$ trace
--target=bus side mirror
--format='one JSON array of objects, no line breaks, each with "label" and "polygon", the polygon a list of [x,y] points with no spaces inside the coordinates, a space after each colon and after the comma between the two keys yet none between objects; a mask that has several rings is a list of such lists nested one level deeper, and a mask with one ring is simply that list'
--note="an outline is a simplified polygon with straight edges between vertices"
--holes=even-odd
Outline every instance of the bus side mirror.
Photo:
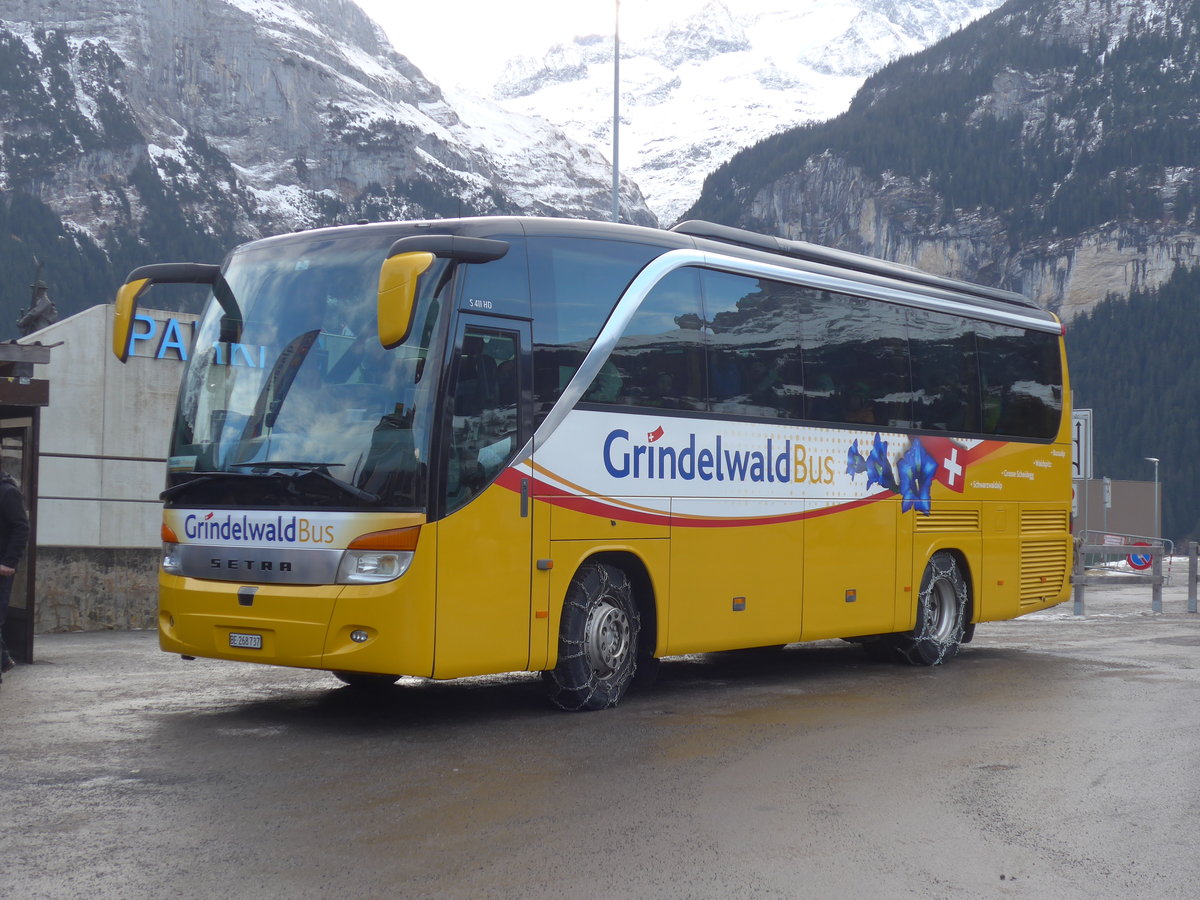
[{"label": "bus side mirror", "polygon": [[117,292],[113,322],[112,349],[114,354],[121,363],[126,362],[131,345],[134,316],[138,297],[151,285],[151,279],[141,278],[126,281]]},{"label": "bus side mirror", "polygon": [[139,297],[152,285],[158,283],[182,283],[215,285],[220,277],[220,266],[194,263],[169,263],[144,266],[132,270],[117,293],[113,321],[113,353],[121,363],[126,363],[132,342],[134,318]]},{"label": "bus side mirror", "polygon": [[377,320],[380,344],[386,348],[394,347],[407,338],[412,324],[418,280],[431,266],[435,258],[468,263],[484,263],[502,258],[511,247],[506,241],[439,234],[422,234],[398,239],[391,247],[380,271]]},{"label": "bus side mirror", "polygon": [[379,279],[377,307],[378,332],[381,345],[388,348],[395,346],[407,338],[411,329],[418,279],[434,262],[434,254],[430,252],[402,252],[386,259],[382,265]]}]

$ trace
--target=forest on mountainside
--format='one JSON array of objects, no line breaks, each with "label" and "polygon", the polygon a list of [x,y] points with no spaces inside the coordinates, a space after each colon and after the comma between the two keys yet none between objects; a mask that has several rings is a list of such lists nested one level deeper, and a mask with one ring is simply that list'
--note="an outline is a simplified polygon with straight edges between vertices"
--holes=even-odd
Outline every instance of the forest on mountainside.
[{"label": "forest on mountainside", "polygon": [[1200,318],[1195,313],[1200,287],[1200,269],[1178,269],[1170,281],[1155,291],[1136,292],[1127,300],[1111,297],[1068,325],[1066,340],[1075,407],[1093,409],[1094,476],[1145,481],[1153,479],[1153,467],[1144,457],[1159,457],[1164,536],[1180,544],[1200,537],[1200,420],[1197,409],[1200,399]]},{"label": "forest on mountainside", "polygon": [[[877,179],[887,173],[930,187],[942,200],[941,224],[950,226],[965,209],[997,214],[1014,249],[1035,240],[1075,235],[1084,230],[1118,220],[1190,222],[1195,216],[1195,186],[1187,182],[1167,188],[1172,170],[1195,167],[1200,151],[1200,29],[1200,0],[1191,0],[1188,13],[1167,29],[1137,27],[1110,49],[1048,38],[1036,29],[990,27],[990,23],[1023,11],[1013,2],[928,49],[889,64],[866,81],[847,112],[832,120],[781,132],[740,153],[708,177],[701,197],[686,216],[753,228],[770,227],[747,219],[749,202],[770,185],[804,169],[807,160],[828,152]],[[1024,12],[1033,20],[1046,14],[1044,0],[1027,0]],[[999,83],[1007,83],[1012,99],[1002,98]]]}]

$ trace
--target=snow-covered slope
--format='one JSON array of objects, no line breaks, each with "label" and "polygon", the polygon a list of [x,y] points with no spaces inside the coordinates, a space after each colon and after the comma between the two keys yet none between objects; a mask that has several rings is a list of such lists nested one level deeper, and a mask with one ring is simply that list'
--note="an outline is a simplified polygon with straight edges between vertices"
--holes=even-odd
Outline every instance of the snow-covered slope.
[{"label": "snow-covered slope", "polygon": [[[825,120],[844,111],[865,77],[893,58],[915,52],[1001,4],[997,0],[712,0],[704,5],[685,5],[679,18],[639,34],[635,18],[621,33],[621,168],[636,181],[662,223],[670,223],[696,199],[705,175],[743,148],[771,134],[807,122]],[[613,52],[611,35],[591,35],[549,49],[545,56],[513,58],[493,94],[507,109],[545,117],[575,139],[611,154]]]},{"label": "snow-covered slope", "polygon": [[[444,215],[450,212],[524,212],[608,218],[612,170],[604,158],[574,143],[544,119],[515,115],[474,99],[457,108],[408,60],[394,51],[377,27],[350,0],[188,0],[6,0],[0,8],[0,91],[14,102],[1,104],[0,189],[35,187],[38,197],[97,242],[122,218],[136,233],[144,186],[131,177],[138,167],[195,211],[199,219],[230,225],[242,236],[317,224],[348,214]],[[622,203],[631,221],[653,222],[634,186],[627,184]]]},{"label": "snow-covered slope", "polygon": [[[0,235],[0,270],[13,276],[0,284],[0,337],[28,299],[27,285],[42,261],[53,299],[64,316],[108,298],[116,283],[132,268],[154,259],[219,260],[235,244],[260,235],[362,219],[423,218],[481,214],[545,214],[607,220],[611,214],[611,166],[603,155],[572,141],[546,120],[516,114],[477,98],[455,105],[391,44],[351,0],[3,0],[0,4]],[[627,221],[653,225],[655,220],[632,181],[623,183],[620,211]]]}]

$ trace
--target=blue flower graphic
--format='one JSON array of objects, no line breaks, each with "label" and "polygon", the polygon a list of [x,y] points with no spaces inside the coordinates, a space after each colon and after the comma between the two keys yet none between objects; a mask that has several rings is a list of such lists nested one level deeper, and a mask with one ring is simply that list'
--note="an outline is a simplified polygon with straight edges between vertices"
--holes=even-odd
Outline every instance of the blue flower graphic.
[{"label": "blue flower graphic", "polygon": [[918,438],[914,438],[910,448],[900,459],[897,466],[900,481],[899,490],[903,498],[902,513],[912,509],[929,516],[931,510],[931,487],[939,467],[938,463],[925,449]]},{"label": "blue flower graphic", "polygon": [[913,509],[925,516],[931,513],[931,489],[940,465],[926,450],[918,438],[913,438],[908,449],[897,463],[898,484],[888,457],[888,443],[876,432],[870,456],[864,457],[859,450],[858,440],[853,441],[848,450],[846,471],[852,479],[861,471],[867,474],[867,489],[876,484],[902,496],[902,513]]},{"label": "blue flower graphic", "polygon": [[851,445],[848,451],[846,473],[850,475],[852,480],[856,474],[867,471],[867,461],[861,454],[858,449],[858,443],[857,438]]},{"label": "blue flower graphic", "polygon": [[892,468],[887,456],[888,443],[882,440],[880,434],[876,433],[874,439],[872,452],[866,461],[867,469],[867,485],[868,489],[872,484],[878,484],[888,490],[895,492],[899,490]]}]

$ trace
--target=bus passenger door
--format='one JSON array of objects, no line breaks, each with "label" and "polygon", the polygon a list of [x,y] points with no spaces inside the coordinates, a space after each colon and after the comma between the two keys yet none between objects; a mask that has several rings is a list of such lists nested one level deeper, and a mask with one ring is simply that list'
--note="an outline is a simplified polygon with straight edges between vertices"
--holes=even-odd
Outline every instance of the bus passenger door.
[{"label": "bus passenger door", "polygon": [[439,442],[439,492],[444,515],[437,526],[437,596],[434,676],[440,678],[525,669],[529,662],[532,512],[528,489],[521,490],[522,478],[508,469],[528,439],[531,428],[531,393],[529,323],[496,317],[461,316],[450,358],[442,429]]}]

